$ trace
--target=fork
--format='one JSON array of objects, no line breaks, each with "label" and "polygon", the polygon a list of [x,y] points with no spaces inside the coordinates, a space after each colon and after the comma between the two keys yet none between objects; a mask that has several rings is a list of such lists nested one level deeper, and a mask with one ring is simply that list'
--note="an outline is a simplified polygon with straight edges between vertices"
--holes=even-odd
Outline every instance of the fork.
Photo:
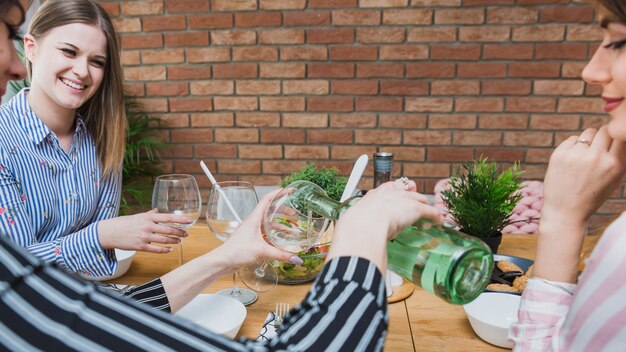
[{"label": "fork", "polygon": [[278,302],[276,305],[275,315],[274,326],[277,329],[281,328],[284,316],[289,310],[291,306],[287,303],[282,302]]}]

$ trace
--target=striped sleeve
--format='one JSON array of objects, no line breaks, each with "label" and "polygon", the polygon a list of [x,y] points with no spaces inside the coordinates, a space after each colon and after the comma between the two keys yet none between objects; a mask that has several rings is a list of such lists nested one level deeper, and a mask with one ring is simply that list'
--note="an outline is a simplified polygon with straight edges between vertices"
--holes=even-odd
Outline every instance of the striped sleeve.
[{"label": "striped sleeve", "polygon": [[170,304],[160,278],[157,278],[142,285],[131,288],[124,292],[124,297],[131,298],[141,303],[149,305],[159,310],[170,312]]}]

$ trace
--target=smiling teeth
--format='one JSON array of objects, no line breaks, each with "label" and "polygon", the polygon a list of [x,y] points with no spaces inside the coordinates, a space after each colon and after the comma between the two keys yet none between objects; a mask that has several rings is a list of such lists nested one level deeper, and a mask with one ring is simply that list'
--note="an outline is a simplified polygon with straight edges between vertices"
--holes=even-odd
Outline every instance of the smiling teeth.
[{"label": "smiling teeth", "polygon": [[79,85],[72,82],[66,79],[62,79],[62,82],[72,88],[81,90],[85,88],[85,86],[83,85]]}]

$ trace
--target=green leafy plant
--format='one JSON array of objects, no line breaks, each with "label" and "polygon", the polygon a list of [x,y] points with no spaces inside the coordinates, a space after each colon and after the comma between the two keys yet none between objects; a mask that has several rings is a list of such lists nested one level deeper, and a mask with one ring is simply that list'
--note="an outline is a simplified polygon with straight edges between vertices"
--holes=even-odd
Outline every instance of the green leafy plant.
[{"label": "green leafy plant", "polygon": [[486,238],[498,236],[503,228],[512,223],[509,219],[518,201],[522,198],[520,177],[523,171],[519,170],[519,163],[514,163],[512,167],[504,171],[494,162],[488,162],[487,158],[486,158],[456,166],[453,175],[450,180],[450,187],[441,192],[442,198],[458,226],[466,233],[481,238]]},{"label": "green leafy plant", "polygon": [[340,200],[342,194],[345,188],[347,181],[345,177],[339,175],[339,170],[335,167],[327,168],[322,166],[319,170],[313,163],[307,163],[300,171],[294,172],[281,180],[281,187],[284,187],[293,182],[299,180],[304,180],[309,181],[318,185],[327,193],[329,197],[336,200]]}]

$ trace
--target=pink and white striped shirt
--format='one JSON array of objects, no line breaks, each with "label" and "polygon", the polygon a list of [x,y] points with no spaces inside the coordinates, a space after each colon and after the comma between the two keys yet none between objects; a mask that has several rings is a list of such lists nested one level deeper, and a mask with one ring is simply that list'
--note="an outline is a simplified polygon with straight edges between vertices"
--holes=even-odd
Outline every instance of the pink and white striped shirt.
[{"label": "pink and white striped shirt", "polygon": [[511,326],[509,336],[515,343],[514,351],[626,351],[626,211],[608,227],[589,258],[584,271],[579,278],[578,285],[556,282],[535,278],[530,279],[523,294],[518,315],[518,321]]}]

